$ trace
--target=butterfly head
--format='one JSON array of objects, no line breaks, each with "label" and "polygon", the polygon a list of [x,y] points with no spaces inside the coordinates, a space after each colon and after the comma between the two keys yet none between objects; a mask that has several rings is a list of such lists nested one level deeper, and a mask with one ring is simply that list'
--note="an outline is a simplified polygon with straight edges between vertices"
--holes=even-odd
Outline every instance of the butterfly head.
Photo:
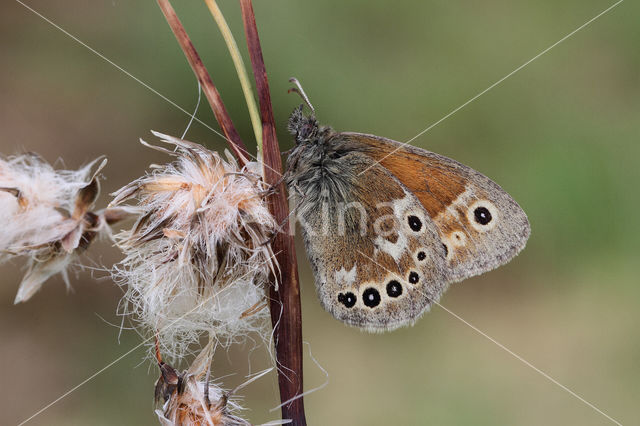
[{"label": "butterfly head", "polygon": [[[296,145],[305,144],[318,141],[322,137],[323,133],[327,132],[328,128],[319,126],[318,122],[315,117],[315,110],[299,81],[295,77],[288,80],[296,86],[289,89],[289,93],[295,92],[303,99],[304,103],[297,107],[292,113],[288,122],[288,131],[295,136]],[[311,115],[305,115],[303,111],[305,105],[310,109]]]},{"label": "butterfly head", "polygon": [[305,115],[303,111],[304,104],[303,106],[302,104],[294,110],[291,115],[288,122],[288,130],[294,137],[297,145],[311,142],[317,139],[320,132],[320,127],[313,112],[309,115]]}]

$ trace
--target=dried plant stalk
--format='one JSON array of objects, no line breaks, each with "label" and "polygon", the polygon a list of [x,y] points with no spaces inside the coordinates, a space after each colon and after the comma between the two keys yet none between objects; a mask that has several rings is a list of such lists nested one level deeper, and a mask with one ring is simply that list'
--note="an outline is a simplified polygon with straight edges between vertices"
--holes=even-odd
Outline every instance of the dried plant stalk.
[{"label": "dried plant stalk", "polygon": [[[282,406],[282,419],[291,419],[293,425],[306,425],[303,400],[301,394],[303,390],[302,349],[302,325],[297,262],[293,236],[288,232],[279,232],[274,238],[272,245],[281,273],[271,276],[270,301],[271,318],[274,330],[281,401],[292,401]],[[269,197],[269,208],[277,222],[287,229],[289,212],[285,186],[281,176],[282,162],[277,139],[268,83],[252,4],[250,0],[240,0],[246,37],[257,87],[262,125],[263,153],[263,171],[264,181],[275,189],[274,194]],[[231,121],[225,109],[220,107],[222,103],[211,79],[168,0],[157,0],[160,6],[194,71],[205,89],[205,93],[212,92],[207,97],[221,126],[225,129],[225,124]],[[243,164],[242,154],[247,152],[239,140],[228,136],[230,144]],[[276,279],[279,284],[279,290],[275,285]]]},{"label": "dried plant stalk", "polygon": [[[278,291],[271,285],[271,316],[275,331],[276,360],[282,366],[278,370],[281,401],[292,401],[282,406],[282,419],[292,419],[294,425],[306,425],[303,397],[295,398],[303,392],[302,339],[302,323],[298,272],[294,240],[292,233],[283,231],[278,233],[272,245],[281,271]],[[251,0],[240,0],[246,37],[258,93],[263,129],[263,169],[265,182],[276,187],[276,191],[270,198],[270,209],[277,222],[281,224],[288,224],[289,212],[286,190],[281,174],[282,164],[275,126],[268,82],[255,17]],[[284,230],[288,230],[289,226],[283,225]]]},{"label": "dried plant stalk", "polygon": [[207,69],[205,67],[190,39],[171,5],[168,0],[157,0],[158,3],[166,19],[182,49],[191,67],[200,83],[217,120],[221,127],[229,143],[232,150],[238,159],[240,166],[244,166],[249,157],[248,152],[243,142],[238,134]]}]

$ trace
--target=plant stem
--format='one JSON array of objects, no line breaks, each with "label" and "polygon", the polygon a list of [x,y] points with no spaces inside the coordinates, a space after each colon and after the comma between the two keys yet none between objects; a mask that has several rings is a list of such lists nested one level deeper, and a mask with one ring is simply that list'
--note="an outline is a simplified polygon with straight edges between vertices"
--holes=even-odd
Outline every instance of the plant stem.
[{"label": "plant stem", "polygon": [[248,109],[257,144],[257,157],[261,162],[262,158],[262,127],[258,110],[252,89],[244,63],[236,42],[230,29],[222,13],[215,0],[205,0],[206,3],[224,39],[232,59],[240,82]]},{"label": "plant stem", "polygon": [[[295,398],[303,392],[302,346],[302,326],[299,283],[296,254],[293,235],[289,232],[285,231],[277,233],[272,245],[281,272],[278,277],[273,276],[270,288],[270,307],[272,323],[274,328],[276,355],[281,402],[292,401],[282,406],[282,419],[292,419],[292,424],[298,426],[306,426],[303,397]],[[263,174],[265,183],[276,187],[275,193],[269,197],[269,208],[277,222],[287,229],[289,214],[287,195],[281,172],[282,168],[281,154],[279,149],[267,77],[251,0],[240,0],[246,37],[258,94],[263,145]],[[241,165],[245,164],[248,157],[246,148],[234,127],[211,78],[168,0],[157,0],[188,61],[201,84],[213,111]],[[274,289],[278,279],[278,292]]]},{"label": "plant stem", "polygon": [[[281,401],[287,401],[303,393],[302,342],[302,323],[299,284],[296,255],[293,235],[288,230],[289,211],[285,185],[280,172],[282,168],[281,155],[278,144],[267,76],[251,0],[240,0],[246,37],[258,94],[262,123],[264,161],[263,166],[264,179],[267,184],[277,186],[275,194],[270,197],[270,208],[277,222],[282,224],[286,230],[278,233],[273,243],[273,250],[276,255],[280,268],[280,276],[278,292],[272,284],[270,292],[270,306],[275,338],[276,359],[278,364],[278,375]],[[303,398],[300,397],[282,406],[282,419],[292,419],[293,425],[302,426],[306,425]]]},{"label": "plant stem", "polygon": [[245,146],[236,130],[217,90],[209,74],[202,61],[169,1],[167,0],[156,0],[174,34],[190,65],[201,85],[216,118],[221,127],[223,132],[239,162],[241,168],[248,160],[249,156]]}]

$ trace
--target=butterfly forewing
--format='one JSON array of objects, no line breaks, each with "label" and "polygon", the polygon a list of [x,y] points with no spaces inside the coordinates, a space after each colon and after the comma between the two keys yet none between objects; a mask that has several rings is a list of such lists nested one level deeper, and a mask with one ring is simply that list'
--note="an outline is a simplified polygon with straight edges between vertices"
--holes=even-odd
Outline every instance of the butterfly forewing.
[{"label": "butterfly forewing", "polygon": [[517,203],[498,185],[482,174],[452,159],[409,145],[376,136],[356,133],[339,133],[335,137],[343,140],[346,145],[365,153],[388,170],[416,196],[435,224],[441,241],[447,253],[448,281],[458,281],[491,270],[509,261],[523,249],[531,231],[527,216]]}]

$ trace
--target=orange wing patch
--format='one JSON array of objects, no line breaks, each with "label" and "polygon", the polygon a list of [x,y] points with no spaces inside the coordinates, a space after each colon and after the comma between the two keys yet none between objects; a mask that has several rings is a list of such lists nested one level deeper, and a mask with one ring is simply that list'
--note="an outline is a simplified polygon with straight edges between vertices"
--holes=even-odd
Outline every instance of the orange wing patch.
[{"label": "orange wing patch", "polygon": [[455,168],[439,159],[437,155],[428,158],[428,164],[424,155],[414,152],[415,148],[408,145],[404,146],[396,142],[371,135],[365,135],[346,133],[340,135],[350,141],[367,147],[367,154],[396,176],[419,200],[432,218],[436,216],[454,202],[464,191],[468,180],[456,172]]}]

